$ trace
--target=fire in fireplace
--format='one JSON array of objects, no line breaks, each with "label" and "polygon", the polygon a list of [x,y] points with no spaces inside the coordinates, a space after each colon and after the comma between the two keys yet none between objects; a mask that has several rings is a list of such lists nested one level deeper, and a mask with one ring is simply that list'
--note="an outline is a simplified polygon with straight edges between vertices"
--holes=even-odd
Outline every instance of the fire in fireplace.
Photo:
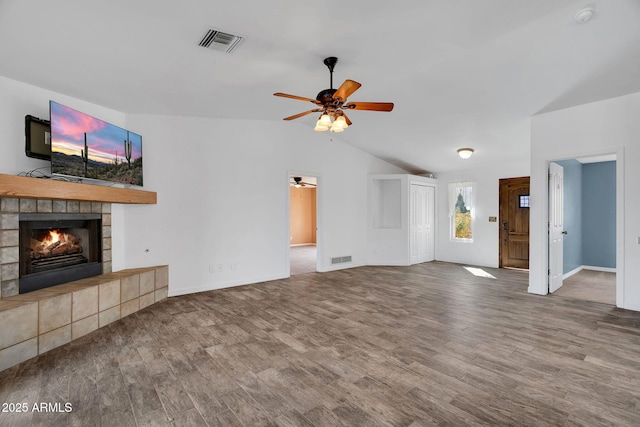
[{"label": "fire in fireplace", "polygon": [[101,214],[37,214],[21,214],[19,219],[20,235],[20,269],[19,292],[23,293],[96,275],[102,274],[101,251]]},{"label": "fire in fireplace", "polygon": [[31,239],[30,271],[34,273],[67,266],[86,263],[87,259],[83,254],[82,240],[69,232],[53,229],[48,230],[39,230],[35,233],[39,236]]}]

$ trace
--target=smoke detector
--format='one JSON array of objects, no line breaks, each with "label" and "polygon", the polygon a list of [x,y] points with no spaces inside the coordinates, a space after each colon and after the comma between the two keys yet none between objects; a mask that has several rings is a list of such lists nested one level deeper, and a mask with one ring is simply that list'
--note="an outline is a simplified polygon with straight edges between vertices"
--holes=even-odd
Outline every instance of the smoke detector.
[{"label": "smoke detector", "polygon": [[231,53],[235,48],[239,46],[244,39],[243,37],[226,32],[221,31],[213,28],[207,28],[204,35],[200,41],[199,46],[227,53]]},{"label": "smoke detector", "polygon": [[582,9],[576,13],[575,18],[576,23],[581,24],[589,22],[592,19],[595,12],[593,8],[589,7],[587,7]]}]

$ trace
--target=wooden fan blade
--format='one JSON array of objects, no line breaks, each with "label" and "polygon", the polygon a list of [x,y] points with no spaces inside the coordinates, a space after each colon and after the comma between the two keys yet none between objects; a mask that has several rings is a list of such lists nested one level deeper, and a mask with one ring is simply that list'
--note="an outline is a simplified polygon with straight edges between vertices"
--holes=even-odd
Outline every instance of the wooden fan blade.
[{"label": "wooden fan blade", "polygon": [[353,102],[343,106],[342,108],[346,109],[357,110],[364,110],[375,111],[388,112],[392,111],[394,107],[394,103],[378,102]]},{"label": "wooden fan blade", "polygon": [[276,96],[305,101],[312,102],[312,103],[320,105],[320,102],[314,99],[303,97],[288,94],[282,93],[274,93],[274,96]]},{"label": "wooden fan blade", "polygon": [[343,103],[346,99],[358,89],[361,87],[361,84],[352,80],[346,80],[337,90],[334,94],[333,99]]},{"label": "wooden fan blade", "polygon": [[291,120],[296,119],[303,116],[307,115],[311,113],[323,111],[320,109],[314,109],[308,111],[291,116],[285,118],[282,120]]}]

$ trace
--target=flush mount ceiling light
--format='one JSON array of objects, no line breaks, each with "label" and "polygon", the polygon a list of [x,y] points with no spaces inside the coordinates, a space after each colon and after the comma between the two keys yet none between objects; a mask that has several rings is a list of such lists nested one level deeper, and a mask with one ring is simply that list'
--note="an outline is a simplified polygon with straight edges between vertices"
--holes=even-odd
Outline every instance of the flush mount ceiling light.
[{"label": "flush mount ceiling light", "polygon": [[595,12],[593,8],[589,7],[586,7],[577,12],[574,19],[575,19],[576,23],[581,24],[588,22],[591,20]]},{"label": "flush mount ceiling light", "polygon": [[461,148],[457,150],[458,155],[463,159],[468,159],[474,152],[475,151],[471,148]]}]

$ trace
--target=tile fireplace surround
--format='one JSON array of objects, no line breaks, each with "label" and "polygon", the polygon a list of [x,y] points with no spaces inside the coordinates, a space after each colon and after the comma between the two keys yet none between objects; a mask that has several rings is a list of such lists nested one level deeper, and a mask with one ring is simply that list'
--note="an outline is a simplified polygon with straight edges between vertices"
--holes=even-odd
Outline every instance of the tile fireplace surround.
[{"label": "tile fireplace surround", "polygon": [[19,213],[96,213],[102,215],[102,252],[103,272],[108,273],[112,272],[111,235],[111,203],[54,200],[19,199],[14,198],[0,198],[0,299],[18,295],[19,263]]},{"label": "tile fireplace surround", "polygon": [[[112,272],[111,217],[111,203],[64,200],[13,198],[1,197],[0,202],[0,371],[78,338],[167,297],[168,289],[168,266],[160,266]],[[19,268],[19,213],[99,213],[102,218],[102,257],[104,274],[23,294],[18,294]]]}]

